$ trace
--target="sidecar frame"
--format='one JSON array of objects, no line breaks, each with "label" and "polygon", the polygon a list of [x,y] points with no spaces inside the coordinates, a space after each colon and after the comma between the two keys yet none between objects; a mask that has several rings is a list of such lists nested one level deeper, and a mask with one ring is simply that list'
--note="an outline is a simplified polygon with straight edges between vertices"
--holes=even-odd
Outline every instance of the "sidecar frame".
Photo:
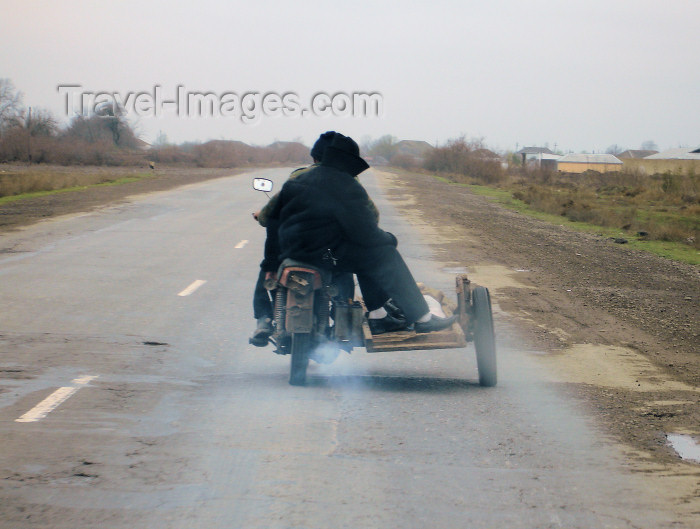
[{"label": "sidecar frame", "polygon": [[473,285],[465,274],[456,275],[456,285],[457,303],[455,304],[441,292],[421,285],[423,293],[432,297],[438,301],[447,317],[456,313],[458,318],[451,328],[436,332],[421,334],[410,331],[403,331],[372,335],[366,318],[363,323],[363,344],[368,353],[374,353],[392,351],[400,351],[467,348],[469,342],[474,342],[476,351],[479,381],[482,386],[495,386],[497,381],[496,353],[492,311],[489,291],[484,287]]}]

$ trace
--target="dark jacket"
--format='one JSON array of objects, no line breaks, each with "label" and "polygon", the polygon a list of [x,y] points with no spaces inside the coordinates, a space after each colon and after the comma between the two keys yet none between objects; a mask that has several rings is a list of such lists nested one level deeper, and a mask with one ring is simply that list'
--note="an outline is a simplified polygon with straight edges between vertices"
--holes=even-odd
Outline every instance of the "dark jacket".
[{"label": "dark jacket", "polygon": [[[265,227],[267,226],[269,213],[274,209],[276,203],[279,198],[279,192],[271,197],[267,204],[261,208],[257,219],[261,226]],[[307,167],[299,168],[294,171],[289,175],[288,179],[293,179],[317,166],[319,164],[315,163]]]},{"label": "dark jacket", "polygon": [[320,165],[285,183],[279,195],[279,199],[269,217],[278,223],[279,262],[286,258],[292,258],[320,266],[331,265],[330,257],[337,259],[341,269],[345,258],[370,246],[397,245],[393,235],[380,229],[368,194],[354,176],[366,168],[366,163],[358,156],[350,156],[341,150],[329,147]]}]

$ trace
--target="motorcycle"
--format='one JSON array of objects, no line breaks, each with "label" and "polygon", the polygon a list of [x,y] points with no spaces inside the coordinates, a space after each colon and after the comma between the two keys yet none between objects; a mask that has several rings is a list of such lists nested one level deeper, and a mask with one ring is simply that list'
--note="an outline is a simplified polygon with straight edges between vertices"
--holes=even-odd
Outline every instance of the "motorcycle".
[{"label": "motorcycle", "polygon": [[[453,304],[440,292],[425,289],[446,314],[457,312],[458,319],[451,329],[428,334],[417,334],[412,331],[400,331],[372,336],[362,302],[353,298],[354,283],[348,293],[347,278],[336,274],[330,269],[321,268],[287,258],[281,264],[276,275],[266,280],[265,288],[272,293],[274,302],[273,327],[274,331],[268,341],[275,346],[277,354],[291,356],[289,381],[291,385],[302,386],[306,384],[308,364],[311,359],[319,363],[331,363],[343,350],[349,353],[356,347],[363,347],[369,352],[455,348],[464,348],[470,340],[475,343],[480,386],[496,386],[497,380],[495,338],[489,289],[472,285],[464,273],[456,277],[457,305]],[[253,189],[267,193],[273,190],[273,182],[264,178],[254,178]]]}]

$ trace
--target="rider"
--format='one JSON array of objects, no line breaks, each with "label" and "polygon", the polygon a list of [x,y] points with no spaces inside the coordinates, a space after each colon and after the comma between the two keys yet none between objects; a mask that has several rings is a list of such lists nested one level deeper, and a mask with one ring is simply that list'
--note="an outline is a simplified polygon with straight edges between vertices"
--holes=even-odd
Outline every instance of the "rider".
[{"label": "rider", "polygon": [[[266,229],[267,235],[265,246],[265,257],[260,265],[260,270],[255,287],[253,303],[254,317],[257,321],[257,326],[249,340],[252,345],[263,347],[267,345],[269,336],[275,331],[272,326],[273,310],[273,301],[264,285],[265,279],[275,273],[279,265],[274,248],[277,246],[277,232],[278,222],[268,217],[279,199],[279,192],[271,197],[267,204],[257,212],[253,213],[253,217]],[[336,133],[332,130],[320,135],[310,151],[314,163],[309,166],[295,170],[289,176],[289,180],[294,179],[319,165],[325,149],[331,142]],[[346,297],[352,298],[354,287],[352,274],[339,274],[335,280],[339,287]],[[405,327],[405,321],[401,318],[400,311],[389,302],[386,308],[391,312],[393,320],[393,328]],[[378,222],[379,212],[373,202],[368,198],[367,206]],[[372,288],[369,284],[362,291],[368,291]]]},{"label": "rider", "polygon": [[[249,339],[249,343],[258,347],[265,347],[268,343],[268,338],[275,332],[272,325],[273,313],[273,302],[270,298],[270,293],[265,287],[265,279],[273,274],[277,269],[279,265],[275,257],[271,255],[271,248],[276,248],[277,228],[278,222],[268,219],[269,212],[276,203],[279,197],[279,192],[271,197],[267,204],[257,212],[253,213],[253,217],[266,229],[266,236],[264,258],[260,264],[260,269],[254,291],[253,305],[254,317],[257,321],[257,327]],[[309,166],[295,170],[289,175],[289,179],[293,179],[314,167],[320,163],[321,154],[326,142],[319,139],[316,145],[312,148],[311,153],[314,163]]]},{"label": "rider", "polygon": [[[456,318],[441,318],[430,313],[428,306],[409,270],[396,248],[397,241],[394,235],[380,229],[375,218],[367,205],[370,201],[367,193],[356,178],[368,165],[359,155],[359,148],[351,138],[336,132],[322,155],[321,163],[285,183],[267,218],[278,223],[277,240],[271,242],[278,245],[277,261],[291,258],[321,267],[333,266],[338,271],[357,274],[368,310],[376,316],[382,316],[383,306],[390,297],[403,312],[408,323],[413,323],[416,332],[425,333],[448,328]],[[392,327],[391,314],[382,317],[375,317],[374,327],[383,331]]]}]

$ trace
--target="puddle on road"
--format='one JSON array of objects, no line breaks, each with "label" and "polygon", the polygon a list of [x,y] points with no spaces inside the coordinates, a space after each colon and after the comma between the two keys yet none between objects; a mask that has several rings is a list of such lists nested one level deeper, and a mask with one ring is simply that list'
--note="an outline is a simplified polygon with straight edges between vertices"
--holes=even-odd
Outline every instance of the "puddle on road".
[{"label": "puddle on road", "polygon": [[550,365],[556,374],[555,379],[574,383],[589,384],[605,387],[616,388],[640,392],[667,391],[677,391],[700,392],[699,388],[671,379],[651,363],[642,355],[629,348],[595,344],[576,344],[559,354],[541,357],[542,361]]},{"label": "puddle on road", "polygon": [[668,441],[671,446],[683,460],[690,461],[696,463],[700,463],[700,445],[691,435],[677,434],[667,434]]}]

